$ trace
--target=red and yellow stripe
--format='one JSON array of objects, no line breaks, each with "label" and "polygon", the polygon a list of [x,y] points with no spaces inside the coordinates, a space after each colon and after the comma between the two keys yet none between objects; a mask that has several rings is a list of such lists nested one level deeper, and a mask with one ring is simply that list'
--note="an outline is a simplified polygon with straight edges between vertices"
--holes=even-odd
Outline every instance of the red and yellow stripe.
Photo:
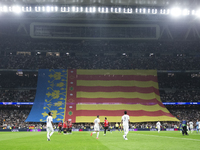
[{"label": "red and yellow stripe", "polygon": [[[100,119],[102,119],[106,116],[110,122],[117,122],[121,121],[121,116],[123,115],[123,111],[127,110],[132,122],[136,122],[157,121],[157,120],[164,121],[179,121],[173,116],[172,116],[162,103],[160,99],[159,93],[159,89],[157,79],[157,70],[85,70],[79,69],[81,70],[69,70],[68,81],[68,100],[72,102],[68,104],[73,105],[73,115],[71,116],[75,121],[73,122],[93,122],[96,117],[96,115],[100,115]],[[70,77],[70,73],[72,74]]]}]

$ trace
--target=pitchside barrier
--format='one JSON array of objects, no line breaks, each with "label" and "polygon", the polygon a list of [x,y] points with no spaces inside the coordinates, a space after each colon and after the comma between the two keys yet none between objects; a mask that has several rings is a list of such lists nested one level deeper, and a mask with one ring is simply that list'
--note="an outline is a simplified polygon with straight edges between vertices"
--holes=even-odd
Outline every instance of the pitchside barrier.
[{"label": "pitchside barrier", "polygon": [[[0,129],[0,132],[19,132],[23,131],[24,133],[24,131],[31,132],[39,132],[46,131],[46,129]],[[145,129],[141,128],[137,128],[133,129],[129,129],[129,131],[156,131],[158,130],[154,128],[150,129],[144,128]],[[180,131],[180,129],[176,128],[167,128],[165,129],[160,130],[162,131]],[[77,131],[81,132],[82,131],[95,131],[92,129],[73,129],[71,130],[77,132]],[[110,130],[113,131],[117,131],[119,130],[113,129]],[[58,129],[53,130],[56,132],[58,132]],[[100,131],[104,131],[102,128]],[[194,131],[196,130],[195,128]]]}]

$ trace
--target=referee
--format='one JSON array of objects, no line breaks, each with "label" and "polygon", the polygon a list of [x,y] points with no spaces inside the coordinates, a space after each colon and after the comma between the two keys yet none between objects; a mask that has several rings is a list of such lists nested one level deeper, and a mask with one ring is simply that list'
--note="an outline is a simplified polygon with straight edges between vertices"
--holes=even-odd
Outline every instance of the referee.
[{"label": "referee", "polygon": [[183,118],[182,123],[182,135],[184,135],[184,134],[188,135],[187,130],[187,120],[186,122]]}]

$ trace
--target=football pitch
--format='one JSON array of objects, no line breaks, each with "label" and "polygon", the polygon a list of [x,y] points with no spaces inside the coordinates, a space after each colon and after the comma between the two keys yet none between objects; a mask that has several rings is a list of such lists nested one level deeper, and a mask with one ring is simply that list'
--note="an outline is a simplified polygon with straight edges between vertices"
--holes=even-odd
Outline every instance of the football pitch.
[{"label": "football pitch", "polygon": [[178,131],[162,131],[159,133],[155,131],[143,131],[129,132],[127,141],[123,139],[123,133],[117,131],[113,132],[108,132],[106,136],[103,136],[103,132],[100,132],[98,140],[95,133],[91,138],[90,133],[92,132],[74,132],[68,135],[60,135],[56,132],[51,136],[51,141],[47,141],[46,132],[0,132],[0,150],[64,150],[68,149],[73,150],[123,150],[121,149],[128,150],[157,150],[155,149],[164,150],[179,150],[199,149],[200,143],[200,135],[195,132],[188,136],[184,136]]}]

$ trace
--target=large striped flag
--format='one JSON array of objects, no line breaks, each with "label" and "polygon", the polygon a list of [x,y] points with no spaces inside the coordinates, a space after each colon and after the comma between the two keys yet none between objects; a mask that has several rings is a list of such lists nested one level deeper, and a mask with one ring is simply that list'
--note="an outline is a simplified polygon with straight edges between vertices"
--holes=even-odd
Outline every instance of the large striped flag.
[{"label": "large striped flag", "polygon": [[93,122],[97,115],[100,115],[100,119],[103,120],[106,116],[110,122],[120,122],[125,109],[130,117],[131,122],[137,122],[162,121],[180,121],[172,115],[165,107],[160,100],[158,83],[157,80],[157,70],[68,70],[68,77],[67,98],[65,118],[67,120],[72,120],[72,122]]}]

